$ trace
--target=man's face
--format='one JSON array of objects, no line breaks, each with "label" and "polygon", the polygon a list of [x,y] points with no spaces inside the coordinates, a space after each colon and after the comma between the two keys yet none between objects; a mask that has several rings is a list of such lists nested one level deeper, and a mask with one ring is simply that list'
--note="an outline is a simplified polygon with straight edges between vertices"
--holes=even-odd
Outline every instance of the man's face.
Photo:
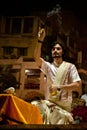
[{"label": "man's face", "polygon": [[83,99],[79,99],[79,101],[78,105],[80,106],[84,106],[85,104],[85,100]]},{"label": "man's face", "polygon": [[58,58],[62,57],[63,52],[62,47],[58,44],[56,44],[52,49],[52,58]]}]

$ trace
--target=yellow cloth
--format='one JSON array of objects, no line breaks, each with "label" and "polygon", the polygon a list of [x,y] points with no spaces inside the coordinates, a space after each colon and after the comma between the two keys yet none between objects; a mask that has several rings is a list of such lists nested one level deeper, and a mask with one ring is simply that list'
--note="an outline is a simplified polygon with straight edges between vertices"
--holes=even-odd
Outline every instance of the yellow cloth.
[{"label": "yellow cloth", "polygon": [[[6,115],[6,116],[21,122],[24,124],[43,124],[42,117],[40,112],[38,108],[35,106],[15,96],[11,94],[0,94],[0,115],[2,114]],[[14,124],[11,120],[9,124]]]},{"label": "yellow cloth", "polygon": [[68,69],[70,65],[70,63],[63,61],[63,62],[57,69],[57,73],[55,79],[53,83],[54,85],[58,85],[59,88],[61,84],[62,85],[63,85],[66,75],[68,71]]},{"label": "yellow cloth", "polygon": [[59,92],[57,89],[57,91],[50,94],[49,100],[54,103],[55,103],[64,109],[70,112],[71,110],[71,104],[68,98],[68,93],[66,98],[67,99],[63,101],[62,99],[61,101],[61,96],[62,90],[61,92],[61,86],[64,85],[64,81],[68,71],[70,64],[70,63],[63,61],[63,62],[59,67],[57,71],[57,73],[55,79],[53,83],[54,86],[58,86],[58,88],[60,88]]}]

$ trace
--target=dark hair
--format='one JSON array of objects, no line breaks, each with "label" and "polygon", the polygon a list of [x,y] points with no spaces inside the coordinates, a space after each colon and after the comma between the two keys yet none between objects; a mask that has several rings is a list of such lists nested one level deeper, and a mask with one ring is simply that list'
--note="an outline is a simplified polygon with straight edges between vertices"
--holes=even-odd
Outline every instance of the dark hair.
[{"label": "dark hair", "polygon": [[51,43],[53,44],[50,45],[50,55],[49,62],[53,62],[53,59],[51,53],[53,47],[57,44],[59,44],[62,48],[63,52],[62,57],[64,61],[65,57],[65,45],[64,47],[63,42],[59,41],[55,41]]},{"label": "dark hair", "polygon": [[64,50],[65,48],[62,42],[58,41],[54,41],[51,45],[51,51],[53,47],[57,44],[59,44],[62,48],[64,52]]},{"label": "dark hair", "polygon": [[79,97],[79,93],[76,91],[71,91],[73,92],[71,93],[76,95],[76,99],[77,98]]}]

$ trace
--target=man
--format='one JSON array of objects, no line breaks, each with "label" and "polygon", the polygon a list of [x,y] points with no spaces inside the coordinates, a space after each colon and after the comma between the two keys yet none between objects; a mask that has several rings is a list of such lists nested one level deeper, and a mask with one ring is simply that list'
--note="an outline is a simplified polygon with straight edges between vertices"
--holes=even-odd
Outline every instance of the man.
[{"label": "man", "polygon": [[[50,123],[53,124],[66,124],[65,117],[66,114],[68,124],[72,119],[71,115],[68,114],[71,114],[63,109],[60,108],[59,107],[60,106],[62,105],[62,108],[64,108],[64,101],[63,103],[61,102],[65,100],[66,103],[67,98],[71,103],[72,101],[72,91],[78,91],[81,96],[81,80],[78,74],[78,72],[74,64],[67,62],[63,60],[63,53],[64,53],[62,44],[58,41],[54,42],[54,43],[51,50],[52,60],[52,62],[51,63],[46,61],[42,58],[40,57],[41,53],[41,50],[42,44],[44,40],[46,33],[44,28],[40,28],[38,34],[38,43],[36,45],[35,56],[35,60],[43,73],[45,74],[47,79],[46,94],[46,101],[47,106],[51,106],[51,107],[47,109],[49,110],[50,108],[50,112],[48,112],[47,113],[47,114],[50,113],[48,124]],[[55,118],[57,115],[57,112],[60,119],[62,120]],[[62,112],[62,114],[58,114],[60,113],[58,110],[59,108],[61,112]],[[54,110],[58,107],[58,109],[56,111]],[[56,114],[53,114],[53,112],[56,113]],[[52,119],[53,116],[55,119]],[[51,109],[52,109],[52,113],[51,113]],[[54,104],[51,104],[52,103]],[[54,107],[55,106],[57,107]]]}]

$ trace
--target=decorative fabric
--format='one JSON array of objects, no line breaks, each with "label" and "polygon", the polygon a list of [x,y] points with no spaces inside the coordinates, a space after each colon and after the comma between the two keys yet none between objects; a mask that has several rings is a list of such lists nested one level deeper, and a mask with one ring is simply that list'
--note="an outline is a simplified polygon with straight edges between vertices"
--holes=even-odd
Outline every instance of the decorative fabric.
[{"label": "decorative fabric", "polygon": [[9,120],[8,124],[20,124],[18,123],[25,124],[43,124],[43,122],[41,114],[39,109],[35,106],[15,96],[11,94],[0,94],[0,115],[4,115],[4,116],[8,118],[6,119],[11,119],[13,120]]}]

